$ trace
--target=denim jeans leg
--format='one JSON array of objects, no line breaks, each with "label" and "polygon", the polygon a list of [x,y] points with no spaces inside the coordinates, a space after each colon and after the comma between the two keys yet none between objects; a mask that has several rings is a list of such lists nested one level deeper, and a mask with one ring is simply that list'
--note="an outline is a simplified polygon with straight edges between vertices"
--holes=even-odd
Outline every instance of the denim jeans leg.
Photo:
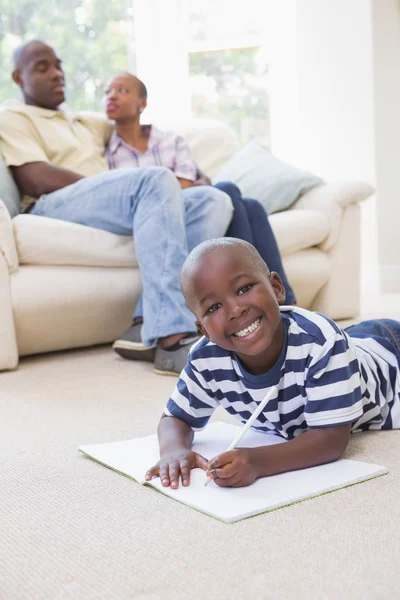
[{"label": "denim jeans leg", "polygon": [[226,232],[226,237],[232,237],[244,240],[254,245],[255,244],[250,222],[239,188],[233,183],[224,181],[216,184],[215,187],[223,191],[229,195],[231,199],[234,211],[232,217],[232,219]]},{"label": "denim jeans leg", "polygon": [[286,291],[286,304],[292,304],[296,302],[295,295],[292,288],[289,283],[283,266],[279,249],[266,212],[261,203],[256,200],[246,198],[242,198],[241,192],[237,186],[230,182],[220,182],[215,186],[230,195],[234,208],[234,213],[230,224],[226,234],[229,237],[233,237],[245,240],[254,245],[263,259],[267,264],[271,271],[275,271],[280,275]]},{"label": "denim jeans leg", "polygon": [[[185,213],[185,227],[186,231],[188,248],[189,252],[197,245],[207,239],[224,236],[232,215],[232,207],[229,197],[221,192],[209,186],[196,186],[182,190]],[[140,297],[135,308],[133,318],[143,317],[143,306],[142,297]]]},{"label": "denim jeans leg", "polygon": [[226,232],[232,217],[233,209],[231,200],[228,195],[221,191],[210,186],[193,186],[182,191],[183,196],[185,213],[185,224],[188,248],[189,252],[195,247],[203,241],[214,238],[223,237]]},{"label": "denim jeans leg", "polygon": [[243,201],[245,205],[248,215],[253,233],[254,241],[255,246],[268,265],[271,271],[275,271],[280,275],[286,291],[286,297],[285,304],[291,304],[296,303],[296,297],[286,275],[283,265],[280,252],[267,214],[261,203],[252,199],[244,198]]},{"label": "denim jeans leg", "polygon": [[187,243],[184,224],[184,208],[178,181],[169,169],[158,167],[141,169],[118,169],[83,179],[74,184],[40,198],[31,213],[90,226],[121,235],[134,235],[136,252],[143,283],[143,306],[144,326],[142,330],[144,344],[149,347],[159,338],[178,333],[195,331],[194,319],[184,300],[179,284],[180,271],[187,254]]},{"label": "denim jeans leg", "polygon": [[347,327],[343,330],[351,337],[378,336],[382,337],[395,347],[399,359],[400,357],[400,322],[390,319],[373,319],[371,320],[367,320]]}]

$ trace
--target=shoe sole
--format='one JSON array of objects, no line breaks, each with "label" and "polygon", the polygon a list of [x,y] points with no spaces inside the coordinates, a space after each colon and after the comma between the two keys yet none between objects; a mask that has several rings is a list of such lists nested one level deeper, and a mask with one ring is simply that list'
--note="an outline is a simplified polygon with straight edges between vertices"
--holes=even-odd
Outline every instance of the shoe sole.
[{"label": "shoe sole", "polygon": [[178,377],[179,375],[179,373],[171,371],[161,370],[154,368],[154,372],[159,375],[167,376],[171,376]]},{"label": "shoe sole", "polygon": [[134,342],[122,340],[116,340],[113,345],[113,349],[121,348],[122,349],[129,350],[134,350],[138,352],[143,352],[152,349],[156,349],[156,345],[149,347],[144,346],[142,342]]},{"label": "shoe sole", "polygon": [[133,348],[129,342],[125,344],[123,343],[114,343],[113,348],[116,353],[124,359],[142,361],[150,362],[154,362],[156,349],[155,347],[149,348],[142,346],[135,348]]}]

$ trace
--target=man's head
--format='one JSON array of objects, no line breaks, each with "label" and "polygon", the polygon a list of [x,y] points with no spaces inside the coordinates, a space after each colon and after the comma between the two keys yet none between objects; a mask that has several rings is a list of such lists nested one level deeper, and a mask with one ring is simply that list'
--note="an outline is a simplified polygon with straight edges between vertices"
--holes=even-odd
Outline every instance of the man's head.
[{"label": "man's head", "polygon": [[190,253],[183,266],[181,276],[181,287],[188,305],[196,317],[196,325],[206,337],[225,349],[234,351],[248,368],[256,372],[263,372],[272,366],[279,355],[283,342],[283,329],[279,307],[285,300],[285,290],[279,275],[270,271],[254,246],[244,241],[233,238],[220,238],[203,242]]},{"label": "man's head", "polygon": [[65,98],[64,88],[65,84],[65,79],[60,59],[52,48],[43,42],[38,40],[34,40],[21,45],[14,51],[13,58],[13,68],[12,77],[14,81],[21,89],[25,104],[55,110],[64,102]]},{"label": "man's head", "polygon": [[112,77],[108,82],[105,91],[105,105],[108,118],[117,121],[139,121],[140,114],[147,105],[147,90],[144,84],[135,76],[131,74],[123,72]]}]

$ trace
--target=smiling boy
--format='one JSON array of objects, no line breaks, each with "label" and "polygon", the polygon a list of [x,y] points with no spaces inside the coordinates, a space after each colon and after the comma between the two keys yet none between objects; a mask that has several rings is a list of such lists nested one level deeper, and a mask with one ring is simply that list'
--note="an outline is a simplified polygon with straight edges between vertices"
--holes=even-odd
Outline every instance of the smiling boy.
[{"label": "smiling boy", "polygon": [[[187,364],[167,405],[159,425],[160,461],[147,472],[147,479],[159,475],[164,486],[178,487],[180,476],[184,485],[189,485],[191,468],[200,467],[219,485],[237,487],[251,484],[257,478],[334,461],[342,455],[347,446],[351,432],[369,430],[400,428],[400,323],[388,319],[369,321],[342,330],[327,317],[297,307],[279,306],[285,299],[284,287],[278,275],[271,271],[251,244],[230,237],[203,242],[191,252],[184,264],[181,276],[181,287],[188,305],[196,316],[196,325],[205,336],[191,350]],[[216,408],[220,405],[242,422],[246,422],[273,385],[278,391],[254,423],[255,429],[284,437],[289,443],[255,448],[239,448],[222,454],[209,461],[190,449],[195,431],[205,427]]]}]

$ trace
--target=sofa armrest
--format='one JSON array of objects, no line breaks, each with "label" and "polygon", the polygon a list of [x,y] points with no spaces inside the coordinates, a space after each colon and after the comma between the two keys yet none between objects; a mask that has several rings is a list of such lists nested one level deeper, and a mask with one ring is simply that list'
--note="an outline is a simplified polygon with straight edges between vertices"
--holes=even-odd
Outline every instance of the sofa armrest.
[{"label": "sofa armrest", "polygon": [[331,230],[329,235],[320,246],[322,250],[327,251],[334,247],[338,240],[340,232],[342,216],[343,211],[349,206],[353,204],[357,204],[371,196],[375,191],[372,186],[364,182],[352,181],[344,182],[330,183],[318,186],[303,194],[292,207],[292,210],[307,210],[311,209],[320,211],[327,215],[330,221]]},{"label": "sofa armrest", "polygon": [[3,254],[0,251],[0,371],[10,369],[15,369],[18,364],[18,351],[12,303],[11,288],[11,276],[8,265]]},{"label": "sofa armrest", "polygon": [[17,249],[15,243],[13,229],[10,215],[4,203],[0,200],[0,252],[3,256],[6,264],[10,273],[17,271],[19,264]]}]

